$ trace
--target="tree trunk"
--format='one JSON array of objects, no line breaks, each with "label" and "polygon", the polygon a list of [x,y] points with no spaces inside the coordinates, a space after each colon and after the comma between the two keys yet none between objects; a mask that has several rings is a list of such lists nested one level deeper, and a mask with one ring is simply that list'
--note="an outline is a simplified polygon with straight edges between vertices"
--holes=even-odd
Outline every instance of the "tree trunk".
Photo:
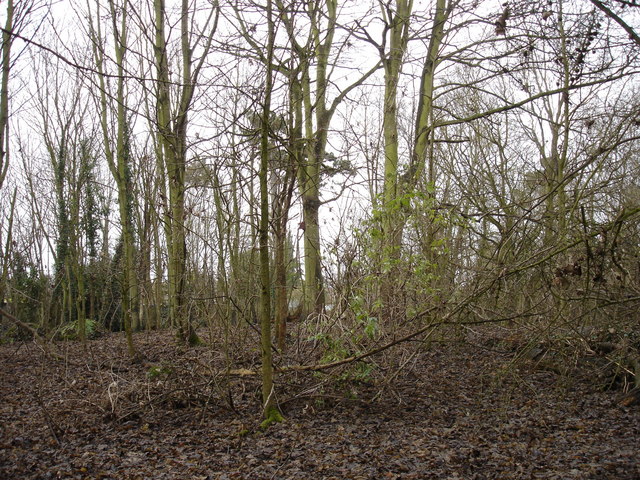
[{"label": "tree trunk", "polygon": [[8,130],[9,108],[9,79],[11,67],[11,49],[13,41],[13,37],[11,33],[13,32],[14,10],[14,0],[8,0],[6,10],[6,17],[4,29],[2,36],[2,46],[1,50],[2,54],[2,70],[0,82],[0,187],[1,189],[8,170]]},{"label": "tree trunk", "polygon": [[165,229],[168,253],[169,313],[171,321],[178,329],[178,337],[184,342],[194,346],[200,342],[187,312],[186,281],[187,254],[186,247],[186,223],[185,200],[186,190],[185,177],[187,157],[187,136],[188,116],[199,74],[210,49],[213,37],[217,27],[217,7],[213,5],[206,24],[212,27],[208,36],[195,36],[204,42],[202,55],[194,68],[192,57],[194,47],[189,43],[192,35],[188,0],[182,0],[180,23],[180,52],[182,61],[181,70],[182,76],[176,111],[172,112],[170,93],[169,61],[164,27],[165,21],[165,0],[154,0],[155,24],[155,34],[154,47],[157,77],[156,115],[158,134],[158,164],[165,177],[168,193],[168,204],[165,209]]},{"label": "tree trunk", "polygon": [[[127,48],[127,12],[125,8],[120,9],[110,0],[109,5],[112,23],[118,75],[116,96],[117,102],[116,113],[116,148],[114,153],[111,147],[111,138],[108,118],[109,114],[106,82],[104,72],[104,53],[100,48],[102,36],[99,15],[95,20],[91,19],[91,31],[94,38],[94,55],[96,62],[100,85],[101,124],[105,154],[112,175],[116,182],[119,214],[123,247],[123,268],[121,284],[122,300],[122,319],[126,337],[129,357],[133,358],[136,354],[132,332],[134,327],[138,327],[138,284],[135,257],[135,239],[132,214],[133,204],[132,196],[133,192],[131,176],[130,138],[126,116],[126,104],[124,78],[125,70],[124,65]],[[119,28],[117,22],[118,14],[122,16]]]},{"label": "tree trunk", "polygon": [[[385,19],[390,28],[390,49],[383,61],[385,82],[383,120],[384,152],[385,156],[382,213],[381,221],[383,234],[380,248],[382,253],[380,269],[382,273],[380,291],[382,302],[381,315],[385,321],[391,321],[398,316],[398,271],[397,266],[400,256],[402,236],[402,225],[403,205],[399,198],[398,171],[399,154],[398,145],[397,90],[403,59],[407,46],[412,2],[408,0],[396,0],[396,11],[394,16]],[[392,15],[385,8],[383,15]]]},{"label": "tree trunk", "polygon": [[262,115],[261,130],[260,169],[259,177],[260,189],[260,215],[259,236],[260,258],[260,315],[262,359],[262,393],[264,421],[262,427],[267,427],[274,422],[283,420],[275,404],[272,357],[271,322],[270,287],[269,232],[269,198],[268,185],[269,157],[270,105],[273,86],[273,59],[274,39],[275,35],[272,14],[272,5],[271,0],[267,0],[267,12],[268,35],[265,95]]}]

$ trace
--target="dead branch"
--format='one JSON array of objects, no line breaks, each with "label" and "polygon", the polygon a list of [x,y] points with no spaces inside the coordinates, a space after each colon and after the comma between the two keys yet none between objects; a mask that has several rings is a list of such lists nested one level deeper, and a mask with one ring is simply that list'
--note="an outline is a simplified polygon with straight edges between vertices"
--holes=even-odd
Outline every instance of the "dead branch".
[{"label": "dead branch", "polygon": [[47,355],[55,359],[59,360],[63,360],[63,357],[57,354],[50,351],[49,345],[45,339],[32,327],[28,324],[22,321],[2,308],[0,308],[0,317],[4,317],[6,318],[19,327],[26,330],[32,334],[35,340],[42,348]]},{"label": "dead branch", "polygon": [[[278,372],[283,373],[291,371],[320,371],[334,368],[343,365],[359,361],[363,359],[377,354],[394,346],[408,341],[425,333],[428,333],[423,340],[427,339],[435,332],[436,328],[444,324],[448,323],[448,320],[457,309],[455,309],[445,316],[443,320],[428,325],[400,338],[391,341],[381,346],[358,355],[351,356],[341,360],[324,364],[296,366],[285,367],[277,369]],[[418,317],[417,315],[414,319]]]},{"label": "dead branch", "polygon": [[35,329],[26,323],[22,321],[2,308],[0,308],[0,316],[6,317],[8,319],[19,327],[30,332],[38,342],[44,343],[44,341]]}]

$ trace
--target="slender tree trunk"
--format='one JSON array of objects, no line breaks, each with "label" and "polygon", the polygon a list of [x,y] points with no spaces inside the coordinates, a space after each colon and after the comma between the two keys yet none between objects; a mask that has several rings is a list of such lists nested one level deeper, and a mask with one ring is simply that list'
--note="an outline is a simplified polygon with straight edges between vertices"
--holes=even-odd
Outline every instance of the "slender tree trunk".
[{"label": "slender tree trunk", "polygon": [[14,10],[14,4],[13,0],[8,0],[6,8],[6,17],[4,29],[2,36],[2,47],[1,51],[2,55],[2,70],[0,82],[0,189],[2,186],[7,173],[9,164],[8,157],[8,136],[9,102],[9,79],[11,67],[11,50],[13,38],[10,32],[13,32]]},{"label": "slender tree trunk", "polygon": [[212,7],[206,24],[212,27],[208,36],[194,35],[203,41],[203,51],[198,63],[194,66],[192,58],[193,48],[190,43],[191,33],[191,17],[189,12],[190,0],[182,0],[180,23],[180,52],[182,61],[181,70],[182,76],[176,111],[172,112],[169,69],[169,61],[164,27],[165,21],[165,0],[154,0],[155,39],[154,44],[157,78],[156,109],[158,136],[158,159],[161,170],[165,173],[168,193],[168,201],[165,218],[168,253],[169,309],[171,321],[178,329],[178,336],[183,342],[194,345],[200,342],[187,312],[186,284],[187,278],[186,223],[185,200],[186,190],[185,177],[187,157],[187,136],[188,118],[199,74],[212,44],[213,36],[217,28],[218,10],[217,4]]},{"label": "slender tree trunk", "polygon": [[160,231],[161,229],[159,223],[160,219],[156,217],[154,220],[153,239],[154,247],[155,277],[153,287],[155,308],[154,309],[154,321],[153,326],[156,328],[160,328],[163,324],[163,309],[164,299],[163,276],[164,272],[163,265],[163,260],[160,236]]},{"label": "slender tree trunk", "polygon": [[274,243],[275,309],[276,336],[279,351],[284,353],[286,346],[286,337],[288,310],[288,295],[286,254],[287,228],[291,200],[295,183],[294,158],[289,157],[290,161],[281,186],[281,190],[275,199],[274,212]]},{"label": "slender tree trunk", "polygon": [[[432,186],[435,180],[434,166],[431,151],[433,130],[432,126],[434,79],[445,25],[451,11],[451,7],[446,0],[437,0],[430,41],[422,69],[418,105],[415,121],[415,136],[412,157],[407,172],[400,179],[398,169],[399,156],[398,150],[397,97],[398,83],[403,61],[403,57],[408,45],[408,30],[412,6],[412,0],[396,0],[396,14],[387,20],[390,26],[390,50],[384,62],[385,72],[385,97],[383,123],[385,150],[382,223],[384,234],[382,270],[385,274],[381,289],[384,308],[384,315],[393,317],[404,313],[393,308],[393,303],[398,299],[396,265],[400,257],[405,220],[405,211],[412,193],[423,176],[427,157],[429,158],[427,184]],[[423,253],[431,257],[434,232],[432,225],[427,228],[427,251]]]},{"label": "slender tree trunk", "polygon": [[271,326],[270,281],[269,238],[269,201],[268,182],[269,160],[269,140],[271,104],[271,98],[273,86],[273,53],[275,36],[273,21],[271,0],[267,0],[267,14],[268,34],[265,93],[261,125],[260,171],[259,175],[260,191],[260,214],[259,235],[260,257],[260,311],[262,362],[262,388],[263,410],[265,420],[262,426],[267,427],[274,422],[281,421],[282,419],[275,402],[275,388],[273,378]]},{"label": "slender tree trunk", "polygon": [[[338,0],[302,1],[296,15],[305,7],[310,30],[305,45],[299,42],[300,30],[294,21],[291,8],[280,0],[274,0],[278,8],[278,15],[285,27],[291,44],[291,60],[288,65],[278,64],[278,71],[289,74],[291,107],[302,120],[295,122],[292,138],[297,141],[305,132],[304,156],[300,150],[297,156],[298,189],[302,199],[303,221],[300,226],[303,231],[304,243],[303,315],[322,312],[325,304],[325,295],[323,279],[319,221],[321,174],[326,152],[328,132],[333,115],[342,101],[350,91],[360,85],[378,69],[379,65],[373,67],[344,89],[329,103],[327,93],[332,63],[330,59],[337,23]],[[259,52],[260,48],[249,36],[244,36]],[[263,60],[265,55],[259,54]]]},{"label": "slender tree trunk", "polygon": [[[0,231],[0,246],[4,242],[0,277],[0,302],[4,303],[6,296],[5,296],[10,264],[10,259],[12,255],[12,251],[13,239],[12,239],[14,219],[17,194],[17,188],[14,188],[10,203],[9,216],[6,229],[7,233],[6,241],[2,242],[2,231]],[[2,316],[0,313],[0,321],[2,321]]]},{"label": "slender tree trunk", "polygon": [[71,294],[70,290],[69,267],[69,232],[70,226],[66,190],[67,155],[66,148],[66,141],[67,129],[63,127],[61,131],[61,143],[57,149],[48,136],[48,127],[45,123],[45,134],[48,152],[54,172],[54,177],[56,201],[56,212],[57,234],[54,271],[54,294],[56,301],[52,303],[53,308],[52,315],[60,325],[69,319],[68,308]]},{"label": "slender tree trunk", "polygon": [[[433,111],[434,81],[437,67],[439,63],[439,51],[441,47],[444,35],[444,28],[452,9],[451,2],[447,0],[437,0],[428,48],[421,75],[418,105],[415,121],[413,152],[408,170],[400,185],[401,195],[412,194],[417,188],[421,181],[425,181],[427,187],[426,194],[429,199],[434,200],[435,196],[436,173],[435,169],[433,143],[434,132],[433,123]],[[433,247],[437,239],[436,227],[433,222],[429,222],[426,232],[426,249],[421,252],[430,264],[439,272],[437,265],[438,261]],[[405,225],[404,218],[400,228],[400,237],[404,229]],[[431,208],[431,204],[427,203],[427,208]]]},{"label": "slender tree trunk", "polygon": [[[329,127],[334,108],[327,108],[327,93],[329,58],[335,32],[337,13],[337,0],[325,0],[326,13],[322,16],[315,5],[308,4],[308,14],[311,21],[311,34],[315,56],[315,99],[312,100],[309,61],[305,53],[302,59],[302,87],[305,129],[305,134],[308,140],[306,151],[307,158],[298,168],[299,186],[302,198],[303,220],[305,282],[304,315],[314,312],[319,313],[324,309],[325,299],[321,258],[320,230],[319,223],[321,168],[325,155]],[[327,17],[327,26],[325,31],[321,32],[321,19]],[[315,116],[315,130],[312,124]]]},{"label": "slender tree trunk", "polygon": [[[124,79],[125,70],[124,65],[127,48],[127,8],[118,9],[113,0],[109,0],[109,5],[112,24],[118,74],[116,92],[116,148],[114,153],[111,147],[111,138],[108,119],[109,113],[106,82],[104,72],[104,53],[98,46],[102,36],[99,15],[95,20],[95,31],[93,20],[91,26],[94,39],[94,54],[99,74],[100,89],[101,123],[105,153],[112,175],[116,181],[120,222],[122,232],[124,268],[122,274],[122,317],[127,343],[129,356],[133,358],[136,354],[133,338],[133,328],[138,326],[138,283],[135,258],[136,252],[133,222],[133,191],[131,177],[130,136],[128,128]],[[122,17],[119,26],[117,21],[118,15]]]},{"label": "slender tree trunk", "polygon": [[[444,34],[444,26],[451,12],[451,7],[446,0],[437,0],[435,15],[426,58],[424,62],[421,77],[417,112],[415,122],[415,135],[412,160],[404,186],[405,190],[414,188],[427,169],[427,182],[431,184],[435,182],[434,162],[429,150],[432,146],[433,124],[433,102],[435,71],[438,65],[438,57]],[[428,158],[428,166],[424,167]]]},{"label": "slender tree trunk", "polygon": [[[178,337],[187,344],[196,343],[197,341],[186,313],[185,296],[186,252],[184,224],[185,220],[184,197],[185,190],[184,177],[185,169],[184,140],[178,137],[186,131],[186,111],[181,111],[179,121],[182,125],[174,131],[171,108],[169,68],[164,28],[165,20],[165,0],[155,0],[155,46],[156,66],[158,82],[157,87],[157,119],[160,165],[165,173],[168,195],[165,219],[165,227],[168,256],[169,315],[171,324],[178,329]],[[190,83],[190,58],[185,58],[183,64],[188,69],[182,74]],[[183,31],[182,37],[183,43],[188,32]],[[188,22],[188,15],[181,23]]]},{"label": "slender tree trunk", "polygon": [[385,85],[383,115],[384,161],[384,175],[381,224],[383,232],[381,250],[381,269],[383,276],[381,284],[382,315],[385,321],[393,320],[399,312],[397,284],[398,276],[397,264],[400,256],[401,244],[403,205],[399,198],[400,192],[399,188],[398,167],[399,160],[398,141],[397,92],[405,52],[407,47],[412,0],[396,0],[396,9],[394,13],[384,8],[382,12],[390,29],[390,49],[383,60]]},{"label": "slender tree trunk", "polygon": [[556,245],[566,239],[567,234],[566,225],[566,191],[565,180],[568,148],[569,142],[571,117],[570,112],[570,96],[571,68],[564,22],[563,7],[563,1],[559,1],[559,18],[558,22],[563,71],[562,84],[564,90],[558,97],[556,113],[552,114],[553,108],[549,107],[548,111],[550,119],[551,143],[549,153],[543,161],[543,166],[547,183],[547,216],[548,221],[545,232],[545,245]]},{"label": "slender tree trunk", "polygon": [[[69,305],[77,322],[77,330],[78,338],[85,347],[87,338],[86,325],[85,283],[81,243],[79,236],[80,232],[80,201],[82,185],[82,179],[78,174],[79,169],[77,164],[75,164],[73,170],[76,183],[71,189],[70,208],[69,215],[70,219],[69,240],[70,245],[69,254],[69,270],[72,281],[70,283],[74,291],[73,302]],[[74,152],[73,156],[75,161],[77,155]],[[81,162],[85,160],[81,158]]]},{"label": "slender tree trunk", "polygon": [[[140,282],[139,297],[139,315],[141,327],[149,330],[153,328],[153,324],[151,308],[151,294],[152,290],[151,283],[151,253],[153,241],[152,236],[152,204],[153,200],[152,196],[153,182],[149,180],[153,175],[146,172],[145,177],[149,184],[149,188],[144,190],[144,197],[141,216],[139,223],[140,233],[139,237],[140,241],[140,257],[138,266]],[[149,164],[145,166],[141,168],[149,168]]]}]

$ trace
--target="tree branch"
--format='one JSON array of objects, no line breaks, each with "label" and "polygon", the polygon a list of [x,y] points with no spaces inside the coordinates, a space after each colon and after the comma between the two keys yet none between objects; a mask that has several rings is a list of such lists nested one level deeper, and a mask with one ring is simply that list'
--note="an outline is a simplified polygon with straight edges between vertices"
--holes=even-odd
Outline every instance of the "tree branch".
[{"label": "tree branch", "polygon": [[630,39],[632,39],[636,44],[640,45],[640,36],[635,32],[633,28],[629,26],[626,22],[610,9],[599,0],[590,0],[591,3],[603,12],[621,26],[629,35]]}]

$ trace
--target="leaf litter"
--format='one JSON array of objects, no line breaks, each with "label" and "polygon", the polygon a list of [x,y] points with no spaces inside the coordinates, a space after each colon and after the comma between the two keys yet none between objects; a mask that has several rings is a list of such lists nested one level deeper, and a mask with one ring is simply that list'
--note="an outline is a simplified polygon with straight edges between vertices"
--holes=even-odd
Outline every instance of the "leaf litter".
[{"label": "leaf litter", "polygon": [[279,401],[286,421],[260,431],[260,388],[258,376],[224,376],[224,360],[214,348],[177,349],[170,332],[141,333],[135,338],[146,360],[130,363],[122,336],[113,334],[91,341],[87,350],[72,342],[58,344],[63,358],[51,359],[34,342],[0,346],[0,478],[13,479],[414,479],[640,479],[640,407],[620,407],[616,393],[603,391],[586,382],[531,368],[528,364],[512,365],[506,355],[462,343],[458,345],[435,345],[419,354],[411,368],[394,375],[393,382],[329,380],[323,375],[288,373],[277,378]]}]

